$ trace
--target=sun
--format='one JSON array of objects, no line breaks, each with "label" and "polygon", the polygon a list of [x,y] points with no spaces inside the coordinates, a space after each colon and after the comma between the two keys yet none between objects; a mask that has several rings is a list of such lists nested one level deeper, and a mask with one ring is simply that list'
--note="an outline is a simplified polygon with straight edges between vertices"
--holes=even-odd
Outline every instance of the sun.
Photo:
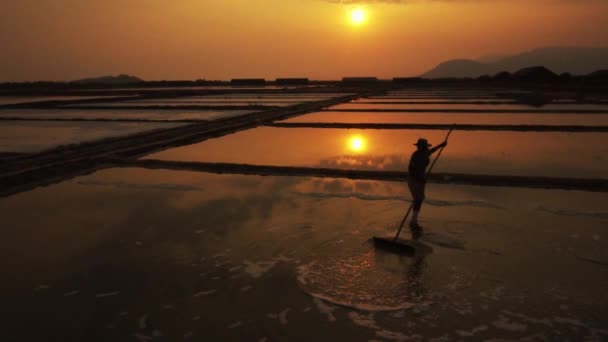
[{"label": "sun", "polygon": [[350,16],[351,22],[356,25],[359,25],[366,21],[366,14],[364,10],[360,8],[356,8],[351,11]]},{"label": "sun", "polygon": [[360,136],[351,136],[348,140],[348,147],[351,151],[356,152],[361,152],[365,150],[366,146],[366,142],[364,138]]}]

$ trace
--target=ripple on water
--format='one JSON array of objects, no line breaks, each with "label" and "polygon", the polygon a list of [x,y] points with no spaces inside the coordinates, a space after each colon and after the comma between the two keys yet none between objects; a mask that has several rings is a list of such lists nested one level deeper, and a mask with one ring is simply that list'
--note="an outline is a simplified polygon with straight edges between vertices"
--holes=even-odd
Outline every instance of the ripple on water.
[{"label": "ripple on water", "polygon": [[298,267],[298,283],[301,289],[313,297],[336,305],[348,307],[364,311],[394,311],[429,305],[429,301],[426,297],[421,275],[425,263],[423,258],[408,258],[393,255],[389,256],[371,250],[367,253],[348,257],[329,257]]}]

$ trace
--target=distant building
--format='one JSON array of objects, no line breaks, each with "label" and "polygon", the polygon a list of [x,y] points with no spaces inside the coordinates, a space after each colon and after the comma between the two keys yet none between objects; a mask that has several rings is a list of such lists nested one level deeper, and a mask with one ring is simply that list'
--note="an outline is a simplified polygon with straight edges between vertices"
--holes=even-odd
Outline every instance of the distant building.
[{"label": "distant building", "polygon": [[395,77],[397,78],[393,78],[392,82],[394,83],[401,84],[407,84],[423,82],[424,80],[423,78],[419,77]]},{"label": "distant building", "polygon": [[233,86],[265,86],[266,84],[266,80],[264,79],[232,79],[230,83]]},{"label": "distant building", "polygon": [[376,77],[345,77],[342,79],[342,83],[349,84],[373,84],[378,82],[378,78]]},{"label": "distant building", "polygon": [[279,78],[274,82],[278,85],[308,85],[309,83],[309,79],[307,78]]}]

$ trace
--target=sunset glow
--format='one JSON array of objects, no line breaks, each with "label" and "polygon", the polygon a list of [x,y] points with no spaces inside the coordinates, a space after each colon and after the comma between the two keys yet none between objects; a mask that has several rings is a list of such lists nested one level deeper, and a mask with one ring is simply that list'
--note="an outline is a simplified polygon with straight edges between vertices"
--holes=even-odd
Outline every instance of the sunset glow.
[{"label": "sunset glow", "polygon": [[[4,2],[0,17],[0,32],[5,33],[0,71],[0,81],[53,80],[71,80],[95,76],[128,73],[147,80],[261,78],[270,79],[298,75],[318,80],[339,79],[345,76],[365,75],[383,78],[418,76],[448,60],[507,56],[543,47],[562,46],[606,46],[608,34],[608,1],[385,1],[298,1],[270,0],[258,2],[239,0],[205,1],[186,0],[177,2],[157,1],[126,0],[120,1],[21,0]],[[39,63],[40,51],[45,51],[45,63]]]},{"label": "sunset glow", "polygon": [[363,152],[366,148],[366,141],[363,137],[359,136],[353,136],[349,138],[348,143],[348,147],[350,151],[355,152]]},{"label": "sunset glow", "polygon": [[364,10],[360,8],[359,8],[352,10],[352,11],[350,15],[351,22],[356,25],[359,25],[365,22],[366,18],[366,14]]}]

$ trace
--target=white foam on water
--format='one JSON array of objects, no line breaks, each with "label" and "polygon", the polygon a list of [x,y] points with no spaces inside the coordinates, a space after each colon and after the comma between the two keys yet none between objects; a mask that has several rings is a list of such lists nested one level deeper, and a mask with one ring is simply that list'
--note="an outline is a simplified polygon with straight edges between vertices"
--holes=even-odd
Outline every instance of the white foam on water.
[{"label": "white foam on water", "polygon": [[275,260],[273,261],[289,262],[293,260],[293,258],[290,258],[285,256],[281,254],[272,260]]},{"label": "white foam on water", "polygon": [[[599,328],[592,327],[576,318],[557,317],[553,317],[553,321],[559,324],[563,324],[573,326],[579,328],[585,329],[591,333],[592,340],[596,340],[601,341],[605,340],[608,335],[608,330]],[[603,335],[605,338],[602,338],[598,335]]]},{"label": "white foam on water", "polygon": [[423,337],[419,335],[413,335],[409,336],[404,334],[400,332],[396,332],[387,330],[378,330],[380,331],[376,331],[376,336],[389,340],[398,341],[422,341]]},{"label": "white foam on water", "polygon": [[511,317],[517,318],[523,321],[534,324],[545,325],[550,327],[554,327],[552,321],[548,318],[541,318],[543,319],[533,318],[523,314],[513,312],[506,310],[504,310],[500,312]]},{"label": "white foam on water", "polygon": [[501,315],[499,319],[493,322],[492,324],[496,327],[503,330],[517,332],[522,332],[526,330],[527,329],[527,325],[515,322],[510,320],[504,316]]},{"label": "white foam on water", "polygon": [[404,318],[405,316],[405,310],[399,310],[401,311],[397,311],[390,314],[391,317],[398,318]]},{"label": "white foam on water", "polygon": [[133,335],[138,341],[142,342],[146,342],[154,339],[153,337],[145,335],[138,333],[137,333]]},{"label": "white foam on water", "polygon": [[244,271],[252,277],[255,278],[259,278],[261,277],[276,265],[277,261],[265,261],[251,262],[246,260],[244,263],[245,268]]},{"label": "white foam on water", "polygon": [[371,262],[368,255],[353,257],[342,260],[327,259],[312,262],[306,265],[299,266],[297,270],[298,274],[297,279],[300,288],[316,299],[336,305],[355,309],[361,311],[395,311],[418,308],[431,305],[432,302],[423,300],[412,293],[410,279],[404,277],[402,272],[389,273]]},{"label": "white foam on water", "polygon": [[483,297],[496,301],[499,301],[504,295],[504,290],[505,290],[504,286],[498,286],[488,292],[484,291],[480,293],[480,296]]},{"label": "white foam on water", "polygon": [[241,288],[240,291],[243,292],[243,293],[248,291],[252,289],[252,286],[245,286]]},{"label": "white foam on water", "polygon": [[[354,198],[366,201],[401,201],[410,203],[411,199],[405,195],[401,196],[395,195],[385,196],[387,195],[375,195],[357,192],[344,192],[340,193],[320,192],[294,192],[296,195],[319,198],[336,198],[340,199],[349,198]],[[461,206],[467,206],[497,209],[504,209],[504,207],[497,204],[481,200],[454,201],[450,201],[435,199],[426,199],[425,204],[438,207]]]},{"label": "white foam on water", "polygon": [[77,290],[73,290],[75,291],[72,291],[64,293],[64,297],[69,297],[79,294],[79,291]]},{"label": "white foam on water", "polygon": [[279,322],[283,325],[287,325],[288,324],[287,315],[291,308],[288,308],[279,313],[278,318],[279,318]]},{"label": "white foam on water", "polygon": [[355,324],[359,326],[375,330],[377,330],[381,329],[377,324],[374,318],[374,313],[369,313],[368,315],[364,315],[360,313],[352,311],[348,313],[348,316],[351,320]]},{"label": "white foam on water", "polygon": [[233,329],[243,326],[243,323],[240,321],[238,321],[228,326],[228,329]]},{"label": "white foam on water", "polygon": [[103,293],[96,294],[96,298],[103,298],[115,296],[119,294],[121,292],[116,291],[115,292],[111,292]]},{"label": "white foam on water", "polygon": [[214,266],[218,268],[224,268],[222,267],[230,264],[230,262],[228,261],[222,261],[220,262],[215,262]]},{"label": "white foam on water", "polygon": [[457,329],[456,334],[462,337],[472,337],[476,335],[477,333],[482,332],[488,330],[488,326],[486,325],[482,325],[472,329],[471,331],[458,330]]},{"label": "white foam on water", "polygon": [[136,337],[135,338],[140,342],[144,342],[151,341],[155,338],[154,337],[138,333],[137,333],[132,335]]},{"label": "white foam on water", "polygon": [[202,291],[195,294],[194,293],[194,297],[198,297],[207,296],[215,293],[218,291],[215,289],[210,289],[212,290]]},{"label": "white foam on water", "polygon": [[580,217],[578,216],[597,218],[604,219],[608,219],[608,211],[584,211],[572,209],[554,208],[548,208],[541,205],[536,206],[536,210],[549,213],[554,215],[563,216]]},{"label": "white foam on water", "polygon": [[325,314],[327,318],[327,320],[331,322],[335,322],[336,318],[333,313],[333,311],[337,310],[335,306],[326,304],[325,302],[318,298],[314,298],[313,301],[317,307],[320,313]]},{"label": "white foam on water", "polygon": [[138,326],[140,330],[142,330],[146,329],[147,326],[147,322],[148,314],[144,314],[143,317],[142,315],[138,321]]},{"label": "white foam on water", "polygon": [[396,306],[366,304],[362,304],[345,301],[341,301],[330,297],[319,294],[309,293],[313,297],[332,304],[340,306],[360,310],[358,311],[375,312],[379,312],[396,311],[410,309],[415,307],[420,304],[417,304],[408,302],[406,303],[402,303]]}]

